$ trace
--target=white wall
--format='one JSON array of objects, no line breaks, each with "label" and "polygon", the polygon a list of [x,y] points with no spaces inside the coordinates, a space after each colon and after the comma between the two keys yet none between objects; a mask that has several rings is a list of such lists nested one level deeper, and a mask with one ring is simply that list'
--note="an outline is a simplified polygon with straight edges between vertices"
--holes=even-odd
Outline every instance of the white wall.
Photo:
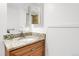
[{"label": "white wall", "polygon": [[3,45],[3,40],[2,36],[6,33],[6,26],[7,14],[7,8],[5,7],[7,7],[6,3],[0,3],[0,56],[1,56],[5,55],[4,44]]},{"label": "white wall", "polygon": [[59,56],[79,56],[79,28],[48,28],[47,37],[48,51],[48,55]]},{"label": "white wall", "polygon": [[47,45],[46,43],[47,47],[47,52],[46,50],[47,54],[47,55],[54,56],[61,56],[59,55],[64,56],[70,56],[75,55],[73,56],[78,55],[79,57],[79,4],[57,4],[59,3],[55,4],[56,3],[52,4],[45,4],[44,7],[44,24],[47,28],[47,32],[46,41]]},{"label": "white wall", "polygon": [[45,4],[44,7],[44,17],[45,21],[44,19],[45,26],[50,26],[48,27],[57,26],[68,26],[66,25],[70,26],[68,25],[72,26],[76,26],[77,25],[78,27],[79,23],[79,15],[78,17],[79,13],[79,4],[77,3],[71,4],[65,3],[61,4],[63,3],[53,3],[49,4]]},{"label": "white wall", "polygon": [[26,10],[25,10],[20,6],[24,6],[21,4],[6,4],[8,5],[7,10],[7,14],[8,18],[7,23],[7,28],[17,28],[17,29],[21,27],[26,25]]}]

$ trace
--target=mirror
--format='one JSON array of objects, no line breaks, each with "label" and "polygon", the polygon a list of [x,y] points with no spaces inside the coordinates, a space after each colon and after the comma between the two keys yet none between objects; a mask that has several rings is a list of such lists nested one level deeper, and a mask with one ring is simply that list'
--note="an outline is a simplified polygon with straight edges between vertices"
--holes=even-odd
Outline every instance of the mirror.
[{"label": "mirror", "polygon": [[32,25],[36,26],[40,27],[38,26],[43,26],[43,4],[39,3],[8,3],[7,6],[7,29],[17,29],[17,33],[19,29],[24,30],[24,28],[27,29],[25,28],[30,28],[27,30],[31,31],[32,29],[31,30]]}]

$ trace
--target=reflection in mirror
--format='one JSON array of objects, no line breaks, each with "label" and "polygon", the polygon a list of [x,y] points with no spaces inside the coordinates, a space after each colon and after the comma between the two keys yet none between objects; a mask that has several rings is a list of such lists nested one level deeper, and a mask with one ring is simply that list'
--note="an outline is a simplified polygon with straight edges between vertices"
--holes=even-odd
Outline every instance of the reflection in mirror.
[{"label": "reflection in mirror", "polygon": [[[8,3],[7,6],[7,29],[12,29],[16,29],[14,30],[13,31],[13,32],[11,31],[10,34],[12,32],[13,33],[15,32],[14,31],[17,31],[15,33],[20,33],[19,32],[19,30],[23,30],[24,32],[28,32],[32,31],[32,25],[36,26],[36,24],[38,28],[39,26],[37,25],[43,25],[43,4],[41,3]],[[6,30],[6,32],[7,32],[7,31]],[[8,32],[9,32],[9,31],[8,30]]]},{"label": "reflection in mirror", "polygon": [[31,15],[32,17],[32,24],[38,24],[38,15]]}]

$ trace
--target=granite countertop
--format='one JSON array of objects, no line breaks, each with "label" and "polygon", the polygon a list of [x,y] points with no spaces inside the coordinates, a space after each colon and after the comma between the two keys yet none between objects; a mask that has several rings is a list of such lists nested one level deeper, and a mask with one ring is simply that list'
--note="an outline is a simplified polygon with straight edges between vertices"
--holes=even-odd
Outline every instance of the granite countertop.
[{"label": "granite countertop", "polygon": [[4,40],[4,43],[7,49],[7,50],[11,50],[19,48],[23,46],[31,44],[35,42],[37,42],[41,40],[44,40],[45,39],[45,35],[40,34],[42,35],[40,36],[36,34],[34,32],[32,36],[21,37],[15,38],[11,40]]}]

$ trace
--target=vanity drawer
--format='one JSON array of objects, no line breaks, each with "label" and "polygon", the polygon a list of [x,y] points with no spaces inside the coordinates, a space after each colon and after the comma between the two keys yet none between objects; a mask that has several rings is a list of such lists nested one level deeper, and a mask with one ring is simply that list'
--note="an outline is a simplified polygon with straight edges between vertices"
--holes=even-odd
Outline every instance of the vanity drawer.
[{"label": "vanity drawer", "polygon": [[12,51],[10,51],[10,55],[15,56],[20,56],[26,54],[27,57],[28,53],[29,53],[36,50],[40,47],[44,46],[44,40],[41,40],[41,41],[28,45],[25,46],[14,50]]},{"label": "vanity drawer", "polygon": [[40,47],[35,50],[23,55],[21,56],[43,56],[44,54],[44,46]]}]

